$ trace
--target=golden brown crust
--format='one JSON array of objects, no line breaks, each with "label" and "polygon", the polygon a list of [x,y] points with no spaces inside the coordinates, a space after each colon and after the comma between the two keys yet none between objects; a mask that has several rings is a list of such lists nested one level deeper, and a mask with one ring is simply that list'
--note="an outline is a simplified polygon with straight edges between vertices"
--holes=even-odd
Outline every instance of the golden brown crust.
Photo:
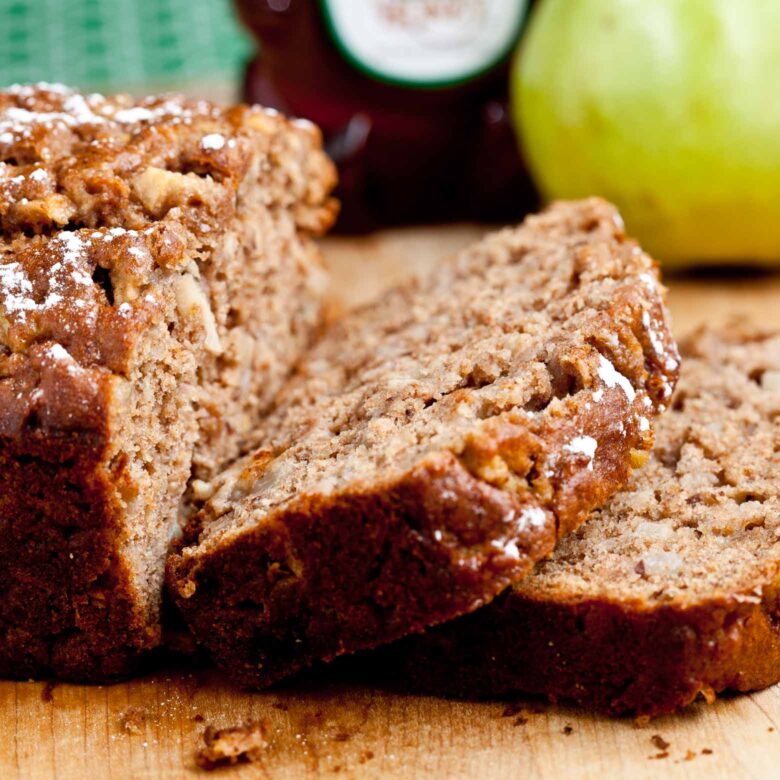
[{"label": "golden brown crust", "polygon": [[[265,685],[315,661],[382,644],[477,608],[529,573],[535,561],[550,553],[558,536],[571,530],[625,483],[639,453],[651,447],[650,419],[667,400],[676,377],[677,352],[668,330],[651,261],[624,238],[611,207],[595,201],[560,205],[523,227],[490,237],[462,257],[453,285],[473,296],[453,303],[448,268],[429,283],[394,291],[374,306],[347,317],[314,349],[264,425],[282,446],[264,448],[220,475],[216,493],[193,524],[180,550],[169,558],[168,578],[170,590],[194,633],[221,665],[247,685]],[[557,308],[564,313],[525,347],[504,374],[489,363],[500,351],[483,345],[534,331],[531,323]],[[289,456],[311,436],[309,454],[323,442],[327,451],[309,483],[303,475],[310,462]],[[274,504],[270,495],[279,472],[295,480],[291,498]],[[442,371],[446,379],[425,372],[438,358],[449,358],[465,376]],[[495,312],[506,300],[526,302],[534,296],[532,312]],[[372,363],[373,353],[405,356],[405,367]],[[444,336],[415,346],[416,333],[440,326]],[[436,315],[398,324],[408,311],[432,309]],[[349,465],[347,480],[334,476],[339,453]],[[372,471],[368,459],[375,451],[384,468]],[[472,309],[461,332],[460,306]],[[418,357],[431,342],[441,353]],[[535,272],[540,290],[523,286]],[[399,467],[410,450],[415,454],[410,467]],[[336,452],[338,438],[348,442],[345,453]],[[354,394],[343,401],[341,382]],[[600,292],[605,275],[610,295]],[[579,315],[576,329],[565,320]]]}]

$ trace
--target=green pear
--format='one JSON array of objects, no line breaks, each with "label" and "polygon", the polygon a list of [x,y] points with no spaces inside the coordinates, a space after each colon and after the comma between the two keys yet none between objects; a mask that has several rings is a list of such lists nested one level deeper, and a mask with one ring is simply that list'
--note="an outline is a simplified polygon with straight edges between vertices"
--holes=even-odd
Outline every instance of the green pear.
[{"label": "green pear", "polygon": [[551,199],[600,195],[618,204],[629,230],[668,267],[699,262],[780,264],[780,0],[543,0],[537,6],[513,64],[512,81],[513,116],[528,165],[544,197]]}]

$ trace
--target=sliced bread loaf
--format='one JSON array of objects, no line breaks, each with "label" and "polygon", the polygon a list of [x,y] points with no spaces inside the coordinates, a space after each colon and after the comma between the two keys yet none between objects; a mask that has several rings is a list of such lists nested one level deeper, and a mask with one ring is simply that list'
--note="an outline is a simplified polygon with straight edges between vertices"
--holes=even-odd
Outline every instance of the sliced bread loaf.
[{"label": "sliced bread loaf", "polygon": [[535,561],[551,553],[556,537],[570,531],[620,487],[651,445],[651,418],[669,400],[678,365],[652,260],[625,236],[616,210],[600,200],[560,204],[514,228],[488,237],[428,278],[398,288],[334,326],[307,358],[260,429],[258,449],[212,481],[213,494],[168,565],[171,591],[197,639],[208,647],[216,660],[244,684],[265,685],[314,661],[381,644],[476,608],[528,573]]},{"label": "sliced bread loaf", "polygon": [[726,332],[700,332],[685,345],[682,372],[671,409],[657,421],[657,443],[648,465],[633,475],[630,485],[574,534],[562,542],[551,559],[540,564],[535,574],[478,612],[412,640],[393,654],[402,658],[406,677],[416,688],[469,696],[492,696],[522,691],[575,701],[614,714],[658,715],[686,705],[702,694],[709,699],[720,690],[750,691],[780,681],[780,334],[763,335],[735,327]]},{"label": "sliced bread loaf", "polygon": [[320,256],[310,236],[327,228],[335,212],[328,196],[335,176],[314,128],[290,123],[275,114],[245,107],[226,109],[172,97],[140,101],[81,94],[57,85],[12,88],[0,94],[0,570],[0,675],[54,675],[91,680],[125,672],[141,651],[157,642],[165,556],[171,537],[178,533],[180,504],[191,476],[189,499],[196,500],[205,481],[235,456],[317,327],[325,278]]}]

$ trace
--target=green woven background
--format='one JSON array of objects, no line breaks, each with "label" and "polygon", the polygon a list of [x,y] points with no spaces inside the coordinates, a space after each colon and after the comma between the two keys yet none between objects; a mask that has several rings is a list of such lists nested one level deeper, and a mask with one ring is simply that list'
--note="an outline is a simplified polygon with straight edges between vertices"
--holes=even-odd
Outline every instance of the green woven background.
[{"label": "green woven background", "polygon": [[229,0],[0,0],[0,85],[41,80],[68,83],[84,88],[141,88],[145,85],[189,83],[202,78],[225,81],[236,80],[251,46],[235,17]]}]

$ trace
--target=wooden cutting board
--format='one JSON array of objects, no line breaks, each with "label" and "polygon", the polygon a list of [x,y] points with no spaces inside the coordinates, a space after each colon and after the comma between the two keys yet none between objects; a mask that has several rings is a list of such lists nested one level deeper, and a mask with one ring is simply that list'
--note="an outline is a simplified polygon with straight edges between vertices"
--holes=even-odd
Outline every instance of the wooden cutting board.
[{"label": "wooden cutting board", "polygon": [[[394,694],[351,683],[318,678],[300,681],[285,689],[252,695],[234,689],[215,672],[197,669],[169,669],[123,684],[98,687],[0,682],[0,778],[167,778],[187,778],[202,774],[193,761],[207,723],[222,728],[255,719],[267,720],[270,744],[259,763],[218,771],[217,777],[286,779],[291,778],[504,778],[677,778],[771,778],[780,776],[780,688],[695,705],[682,715],[659,719],[639,729],[631,720],[610,720],[571,708],[544,705],[537,701],[466,703]],[[428,268],[484,232],[481,227],[461,227],[394,231],[363,239],[330,239],[325,245],[334,273],[334,298],[340,306],[366,301],[383,287],[414,271]],[[780,274],[727,272],[669,277],[670,303],[677,331],[681,335],[702,323],[723,322],[740,315],[760,324],[780,326]]]}]

